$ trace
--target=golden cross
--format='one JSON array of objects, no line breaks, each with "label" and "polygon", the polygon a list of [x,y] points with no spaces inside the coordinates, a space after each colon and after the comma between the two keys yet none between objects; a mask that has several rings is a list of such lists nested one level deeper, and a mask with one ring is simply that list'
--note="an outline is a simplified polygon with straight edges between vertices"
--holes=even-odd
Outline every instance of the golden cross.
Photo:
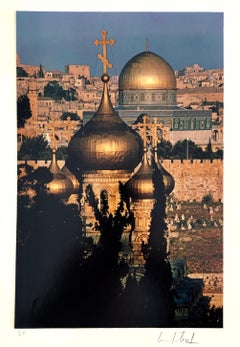
[{"label": "golden cross", "polygon": [[69,116],[68,115],[67,120],[56,120],[56,115],[53,111],[51,118],[51,119],[45,126],[45,132],[49,131],[52,139],[52,148],[56,150],[57,149],[59,140],[57,140],[58,136],[59,133],[62,137],[62,135],[67,138],[67,141],[70,142],[71,136],[71,127],[72,123],[76,123],[74,125],[75,128],[77,123],[78,125],[78,121],[71,121],[71,117]]},{"label": "golden cross", "polygon": [[157,134],[157,129],[162,128],[162,124],[160,123],[158,126],[157,121],[157,117],[154,117],[153,119],[154,123],[153,121],[152,131],[153,145],[154,150],[156,146],[157,148],[157,145],[159,141]]},{"label": "golden cross", "polygon": [[107,40],[106,37],[108,33],[106,30],[102,30],[101,35],[102,33],[102,40],[95,40],[94,43],[96,46],[101,45],[103,46],[103,54],[98,54],[98,58],[102,61],[103,65],[103,74],[107,74],[107,67],[110,68],[112,68],[112,64],[110,63],[109,62],[107,58],[107,44],[110,44],[111,46],[115,44],[115,40],[113,39]]},{"label": "golden cross", "polygon": [[[132,125],[132,128],[138,130],[143,140],[144,144],[144,148],[146,148],[147,144],[152,143],[150,144],[154,147],[152,148],[157,148],[157,145],[160,141],[157,134],[157,130],[162,130],[164,136],[168,128],[162,123],[158,123],[157,121],[157,117],[153,117],[153,122],[150,121],[150,119],[148,120],[146,115],[142,116],[143,122],[141,123],[137,123],[136,125]],[[148,141],[149,136],[150,137],[150,141]]]},{"label": "golden cross", "polygon": [[140,122],[135,125],[130,126],[134,129],[137,129],[139,131],[140,135],[141,136],[143,140],[144,148],[145,150],[147,147],[147,138],[149,126],[149,123],[147,121],[147,116],[145,115],[144,114],[142,118],[143,122],[141,124]]}]

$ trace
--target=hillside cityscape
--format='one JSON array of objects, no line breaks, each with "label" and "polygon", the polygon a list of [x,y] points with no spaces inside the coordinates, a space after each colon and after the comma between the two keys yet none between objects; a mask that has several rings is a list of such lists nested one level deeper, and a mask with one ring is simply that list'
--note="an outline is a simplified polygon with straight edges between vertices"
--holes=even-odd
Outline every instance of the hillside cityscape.
[{"label": "hillside cityscape", "polygon": [[[16,58],[17,78],[18,209],[15,326],[20,327],[223,327],[223,163],[224,141],[224,69],[207,70],[196,63],[175,72],[162,57],[150,51],[146,44],[146,51],[139,53],[127,62],[119,76],[108,76],[109,63],[104,52],[99,58],[103,64],[103,76],[92,76],[89,65],[65,65],[65,71],[50,71],[44,66],[25,65],[18,53]],[[95,45],[110,45],[106,38],[107,32],[102,30],[102,41],[96,40]]]}]

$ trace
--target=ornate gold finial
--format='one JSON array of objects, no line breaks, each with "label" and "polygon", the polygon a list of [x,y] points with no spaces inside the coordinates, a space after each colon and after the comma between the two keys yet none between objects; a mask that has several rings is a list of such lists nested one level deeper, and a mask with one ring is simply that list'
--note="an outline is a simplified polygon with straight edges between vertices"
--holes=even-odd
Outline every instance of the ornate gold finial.
[{"label": "ornate gold finial", "polygon": [[149,49],[149,42],[147,37],[146,39],[146,50],[148,53]]},{"label": "ornate gold finial", "polygon": [[142,120],[143,121],[131,126],[132,128],[137,130],[139,133],[143,141],[144,146],[144,150],[148,149],[147,148],[148,142],[148,129],[149,124],[148,121],[148,117],[147,115],[143,115]]},{"label": "ornate gold finial", "polygon": [[153,120],[152,130],[152,134],[153,144],[152,144],[154,149],[156,148],[159,141],[157,134],[157,130],[160,128],[161,130],[161,125],[159,124],[157,124],[157,117],[154,117]]},{"label": "ornate gold finial", "polygon": [[101,35],[102,33],[102,40],[95,40],[94,43],[96,46],[101,45],[103,46],[103,54],[98,54],[98,58],[102,61],[103,65],[103,74],[107,74],[107,67],[110,68],[112,68],[112,64],[110,63],[109,62],[107,58],[107,44],[110,44],[111,46],[115,44],[115,40],[113,39],[107,40],[106,37],[108,33],[106,30],[102,30]]}]

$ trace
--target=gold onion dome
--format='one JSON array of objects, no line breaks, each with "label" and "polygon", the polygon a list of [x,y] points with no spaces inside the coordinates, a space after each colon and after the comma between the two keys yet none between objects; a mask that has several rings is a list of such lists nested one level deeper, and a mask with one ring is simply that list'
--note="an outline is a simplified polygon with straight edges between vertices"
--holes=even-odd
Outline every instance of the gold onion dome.
[{"label": "gold onion dome", "polygon": [[119,90],[138,89],[169,89],[171,90],[176,89],[176,79],[175,74],[172,68],[163,58],[158,55],[154,53],[149,51],[144,52],[140,53],[128,61],[122,70],[119,77]]},{"label": "gold onion dome", "polygon": [[53,149],[53,155],[51,163],[49,167],[50,172],[53,174],[53,180],[51,181],[47,184],[48,192],[50,194],[52,194],[60,198],[68,198],[71,194],[72,193],[74,188],[71,179],[67,177],[59,167],[57,163],[56,155],[56,151],[57,150]]},{"label": "gold onion dome", "polygon": [[139,170],[131,178],[126,184],[126,188],[129,194],[132,198],[133,200],[148,199],[154,199],[154,194],[153,173],[154,169],[152,163],[150,165],[147,158],[147,153],[146,149],[144,154],[143,161],[143,162]]},{"label": "gold onion dome", "polygon": [[66,176],[67,177],[70,179],[73,185],[73,192],[71,193],[78,193],[80,185],[80,184],[75,175],[72,174],[65,163],[62,169],[62,171]]},{"label": "gold onion dome", "polygon": [[109,76],[103,73],[102,80],[104,84],[102,98],[99,107],[97,111],[86,125],[79,130],[71,139],[68,148],[68,167],[72,173],[101,170],[124,170],[133,171],[141,160],[143,152],[143,146],[141,137],[124,122],[114,110],[110,100],[107,84],[109,80]]},{"label": "gold onion dome", "polygon": [[156,162],[159,170],[160,170],[161,173],[163,178],[164,190],[166,195],[169,195],[173,190],[175,186],[175,182],[173,176],[163,167],[159,161],[155,159]]}]

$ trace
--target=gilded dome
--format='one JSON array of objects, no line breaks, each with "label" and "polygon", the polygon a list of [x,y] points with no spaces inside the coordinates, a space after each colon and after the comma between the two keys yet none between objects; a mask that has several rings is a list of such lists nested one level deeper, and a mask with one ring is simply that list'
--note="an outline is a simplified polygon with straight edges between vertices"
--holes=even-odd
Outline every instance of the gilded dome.
[{"label": "gilded dome", "polygon": [[156,155],[154,161],[156,165],[153,169],[153,160],[152,158],[152,164],[149,164],[147,157],[147,151],[144,154],[143,162],[140,168],[137,172],[126,184],[126,188],[131,196],[134,200],[139,199],[153,199],[154,197],[153,170],[156,169],[158,170],[162,178],[162,181],[164,186],[164,190],[165,194],[169,195],[173,191],[175,184],[175,182],[171,174],[166,170],[163,167],[160,163],[156,158]]},{"label": "gilded dome", "polygon": [[47,185],[48,193],[56,196],[60,198],[68,198],[73,191],[74,188],[72,182],[63,172],[59,167],[57,163],[56,156],[56,150],[53,150],[53,156],[52,161],[49,167],[50,172],[53,174],[53,180],[48,183]]},{"label": "gilded dome", "polygon": [[138,89],[155,89],[176,89],[176,81],[175,74],[173,70],[169,64],[163,58],[158,55],[154,53],[149,51],[144,52],[140,53],[129,60],[122,70],[119,77],[119,90]]},{"label": "gilded dome", "polygon": [[100,170],[124,170],[133,171],[141,160],[143,151],[143,146],[141,137],[125,123],[113,109],[108,92],[107,83],[109,79],[108,75],[103,75],[102,80],[104,83],[104,88],[101,102],[98,110],[86,125],[79,130],[71,139],[68,148],[68,167],[73,173],[77,171],[82,172]]},{"label": "gilded dome", "polygon": [[164,187],[165,194],[168,195],[173,191],[175,184],[175,182],[173,176],[163,167],[159,161],[157,161],[157,164],[159,169],[162,174]]},{"label": "gilded dome", "polygon": [[80,184],[75,175],[72,174],[65,163],[65,164],[62,169],[62,171],[66,176],[66,177],[70,179],[73,185],[73,193],[78,193],[80,185]]},{"label": "gilded dome", "polygon": [[132,176],[130,180],[126,183],[126,188],[133,200],[144,199],[154,199],[154,187],[152,178],[153,172],[153,168],[152,164],[149,164],[147,157],[147,152],[145,151],[142,165],[141,166],[137,173]]}]

